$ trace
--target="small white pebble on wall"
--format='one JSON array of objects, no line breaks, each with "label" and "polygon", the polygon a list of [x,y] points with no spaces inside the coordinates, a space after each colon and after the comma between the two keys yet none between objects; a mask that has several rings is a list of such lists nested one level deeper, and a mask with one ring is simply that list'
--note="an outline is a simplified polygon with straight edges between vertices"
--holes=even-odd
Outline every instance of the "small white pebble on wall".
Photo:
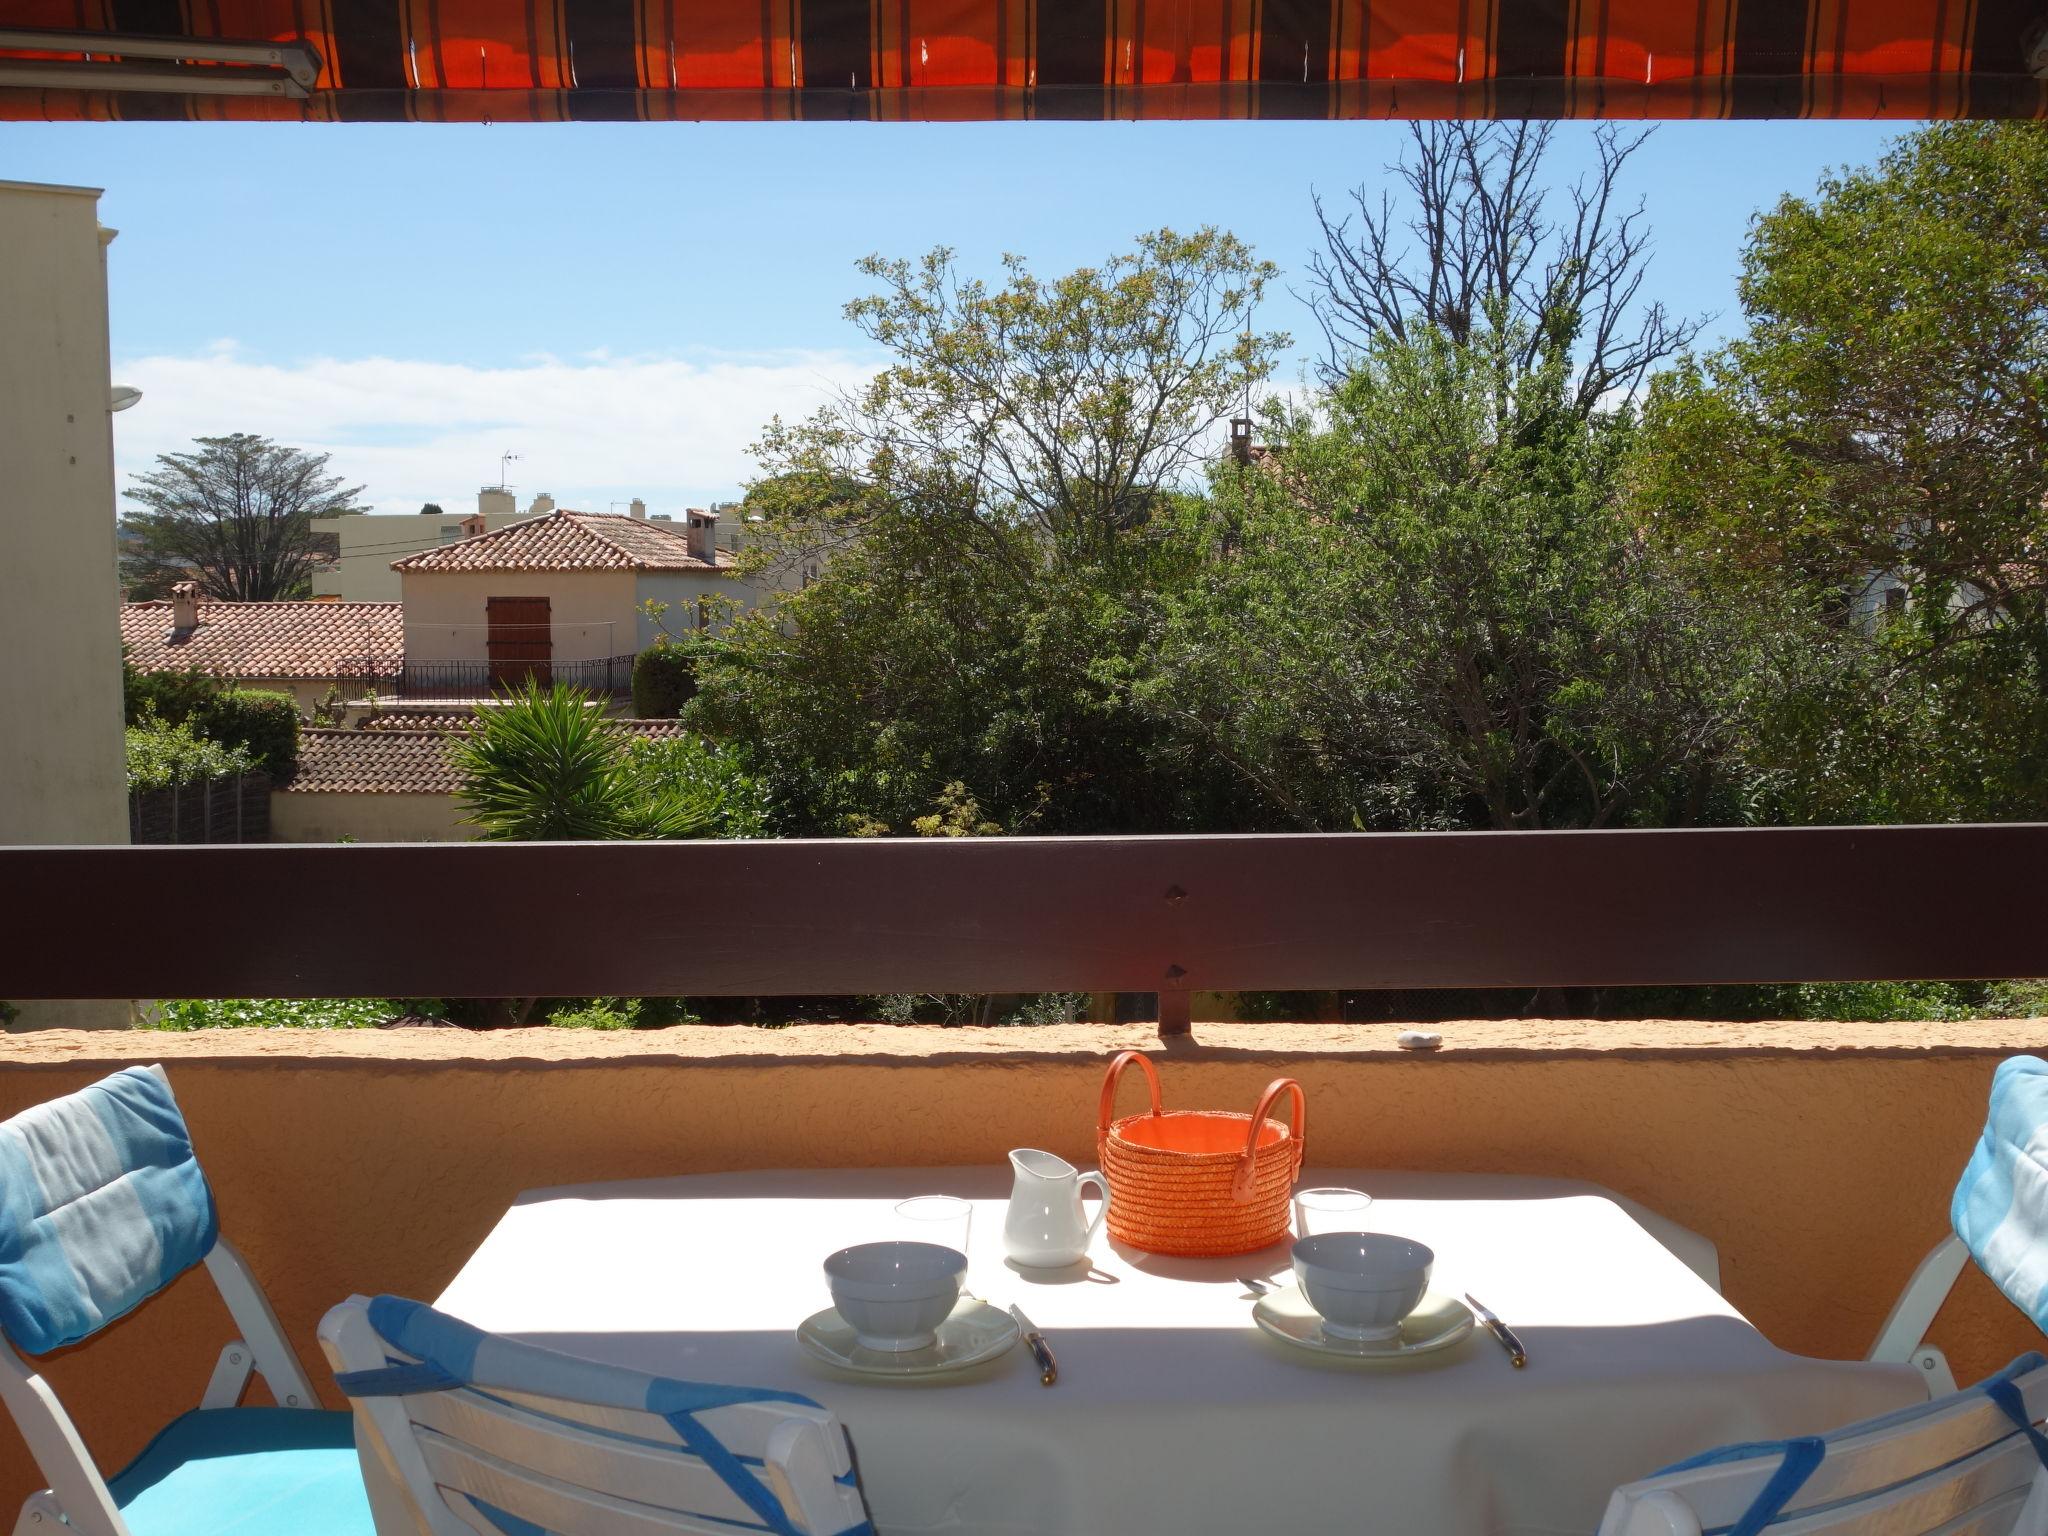
[{"label": "small white pebble on wall", "polygon": [[1444,1041],[1440,1033],[1412,1029],[1402,1031],[1397,1037],[1397,1045],[1402,1049],[1414,1051],[1433,1051],[1439,1049]]}]

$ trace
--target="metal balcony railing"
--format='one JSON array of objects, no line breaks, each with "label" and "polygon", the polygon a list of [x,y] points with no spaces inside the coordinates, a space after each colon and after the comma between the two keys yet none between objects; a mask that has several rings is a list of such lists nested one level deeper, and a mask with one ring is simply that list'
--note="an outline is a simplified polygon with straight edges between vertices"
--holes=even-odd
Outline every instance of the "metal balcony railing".
[{"label": "metal balcony railing", "polygon": [[552,682],[578,686],[602,697],[629,697],[635,656],[626,654],[578,661],[479,661],[405,661],[388,683],[391,692],[405,700],[460,700],[486,698],[505,690],[522,687],[529,677],[545,684]]}]

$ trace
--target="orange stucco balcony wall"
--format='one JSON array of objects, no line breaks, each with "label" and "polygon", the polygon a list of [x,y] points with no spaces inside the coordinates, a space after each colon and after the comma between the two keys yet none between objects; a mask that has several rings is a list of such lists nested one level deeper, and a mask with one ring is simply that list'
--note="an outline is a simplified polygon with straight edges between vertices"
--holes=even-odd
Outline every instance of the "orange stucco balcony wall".
[{"label": "orange stucco balcony wall", "polygon": [[[1242,1107],[1279,1071],[1299,1077],[1310,1096],[1310,1164],[1546,1174],[1598,1181],[1696,1230],[1718,1244],[1725,1292],[1778,1345],[1815,1356],[1860,1357],[1914,1264],[1946,1229],[1949,1193],[1980,1128],[1992,1069],[2006,1054],[2048,1048],[2048,1021],[1878,1025],[1523,1022],[1443,1024],[1446,1048],[1429,1056],[1398,1051],[1387,1026],[1197,1024],[1192,1038],[1161,1045],[1148,1026],[1085,1025],[987,1030],[849,1025],[767,1029],[695,1027],[612,1035],[563,1030],[221,1031],[190,1034],[44,1032],[0,1039],[0,1114],[11,1114],[132,1062],[165,1063],[231,1233],[261,1276],[309,1370],[325,1381],[313,1328],[328,1305],[356,1290],[434,1298],[520,1190],[554,1184],[763,1167],[994,1163],[1013,1145],[1039,1145],[1091,1163],[1095,1100],[1107,1055],[1127,1045],[1158,1051],[1171,1106]],[[118,1468],[164,1420],[195,1403],[230,1325],[205,1278],[192,1274],[91,1341],[41,1361],[104,1468]],[[1965,1382],[2044,1342],[2023,1317],[1969,1270],[1933,1332]],[[40,1484],[17,1434],[0,1428],[0,1512]],[[619,1274],[618,1287],[660,1286],[663,1276]]]}]

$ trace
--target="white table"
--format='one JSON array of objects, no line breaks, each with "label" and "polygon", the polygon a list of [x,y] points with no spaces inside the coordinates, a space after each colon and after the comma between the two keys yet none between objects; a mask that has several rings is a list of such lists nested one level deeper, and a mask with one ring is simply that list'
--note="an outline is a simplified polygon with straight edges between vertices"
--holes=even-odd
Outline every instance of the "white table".
[{"label": "white table", "polygon": [[[521,1196],[438,1301],[446,1311],[484,1328],[665,1375],[803,1391],[834,1409],[850,1428],[876,1523],[885,1536],[961,1531],[1060,1536],[1336,1531],[1404,1536],[1591,1536],[1613,1486],[1718,1443],[1814,1431],[1924,1399],[1913,1369],[1810,1360],[1780,1352],[1607,1192],[1589,1184],[1529,1178],[1312,1170],[1303,1183],[1346,1183],[1375,1193],[1366,1226],[1413,1236],[1437,1250],[1436,1290],[1475,1293],[1523,1336],[1530,1364],[1518,1372],[1483,1329],[1448,1351],[1391,1367],[1327,1361],[1259,1334],[1241,1276],[1284,1273],[1286,1249],[1223,1260],[1167,1260],[1097,1243],[1092,1272],[1037,1278],[1002,1263],[1001,1224],[1008,1169],[752,1172],[540,1190]],[[874,1382],[811,1363],[791,1337],[799,1320],[829,1303],[818,1263],[837,1246],[899,1235],[889,1208],[897,1198],[935,1191],[975,1198],[969,1289],[998,1304],[1020,1303],[1045,1332],[1062,1368],[1058,1386],[1044,1390],[1024,1350],[940,1383]]]}]

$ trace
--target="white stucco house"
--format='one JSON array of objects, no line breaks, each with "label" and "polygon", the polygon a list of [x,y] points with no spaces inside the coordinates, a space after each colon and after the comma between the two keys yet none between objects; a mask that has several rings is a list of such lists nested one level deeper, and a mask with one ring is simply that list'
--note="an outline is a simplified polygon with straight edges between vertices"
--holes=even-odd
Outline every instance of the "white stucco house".
[{"label": "white stucco house", "polygon": [[312,519],[314,535],[332,541],[332,556],[312,571],[309,581],[313,598],[349,602],[397,602],[401,596],[401,580],[392,563],[409,554],[452,543],[473,533],[475,518],[482,517],[487,532],[554,510],[553,498],[542,492],[523,513],[511,491],[502,487],[485,487],[478,492],[478,513],[423,512],[415,514],[357,514]]},{"label": "white stucco house", "polygon": [[[746,606],[759,595],[735,573],[736,556],[717,546],[718,515],[692,509],[681,522],[562,510],[486,532],[477,521],[473,535],[392,562],[400,578],[408,690],[440,689],[437,671],[451,682],[473,680],[480,694],[533,674],[600,688],[623,686],[633,656],[656,640],[664,626],[670,633],[716,625],[728,605]],[[650,602],[666,605],[660,625],[642,610]]]}]

